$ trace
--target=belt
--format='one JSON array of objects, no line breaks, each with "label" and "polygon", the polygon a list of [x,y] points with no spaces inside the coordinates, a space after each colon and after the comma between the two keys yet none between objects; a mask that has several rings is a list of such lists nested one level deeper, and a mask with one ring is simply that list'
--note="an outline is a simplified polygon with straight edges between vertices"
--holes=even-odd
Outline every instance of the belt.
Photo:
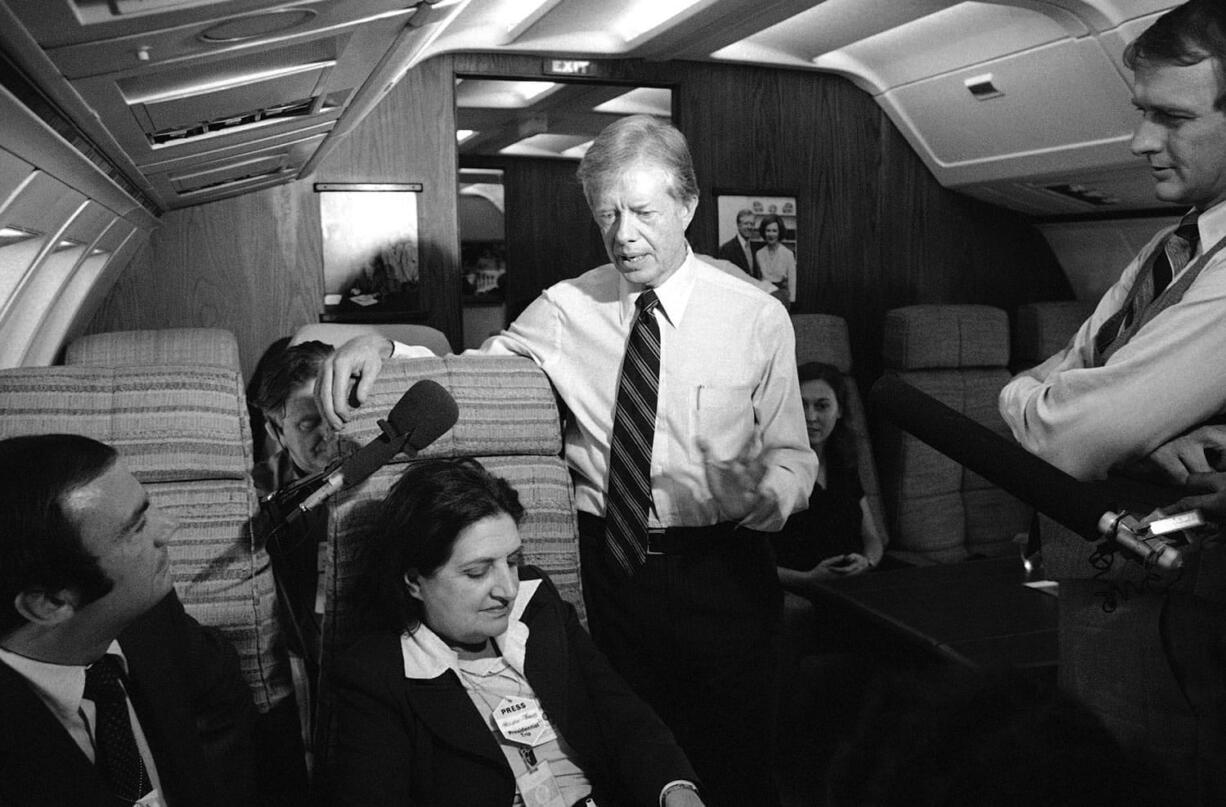
[{"label": "belt", "polygon": [[[674,555],[713,549],[733,538],[736,525],[731,522],[722,522],[713,525],[684,527],[649,528],[647,536],[647,555]],[[604,535],[606,519],[583,512],[578,512],[578,520],[581,532],[590,534]]]}]

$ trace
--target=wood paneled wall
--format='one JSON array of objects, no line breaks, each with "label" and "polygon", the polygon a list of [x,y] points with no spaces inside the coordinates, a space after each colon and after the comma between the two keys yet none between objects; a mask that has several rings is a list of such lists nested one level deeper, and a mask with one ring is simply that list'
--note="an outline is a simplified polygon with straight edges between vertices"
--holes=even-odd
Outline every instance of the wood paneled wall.
[{"label": "wood paneled wall", "polygon": [[247,378],[267,346],[305,324],[318,321],[323,299],[322,239],[315,182],[423,182],[424,190],[418,197],[419,240],[423,306],[429,311],[426,323],[445,332],[454,346],[462,346],[456,195],[453,74],[449,58],[434,59],[409,72],[362,123],[328,155],[310,178],[275,188],[165,214],[149,246],[131,264],[88,327],[88,332],[175,327],[223,327],[236,333]]},{"label": "wood paneled wall", "polygon": [[[798,197],[798,312],[836,313],[849,320],[858,377],[866,383],[880,372],[880,328],[886,309],[911,303],[978,302],[1010,309],[1028,301],[1072,298],[1071,290],[1045,242],[1025,218],[941,188],[873,100],[841,78],[816,73],[702,63],[625,61],[616,64],[611,78],[673,87],[676,124],[688,135],[703,192],[689,238],[697,251],[711,253],[718,247],[714,189],[790,191]],[[319,316],[322,280],[318,203],[310,187],[313,181],[422,181],[427,186],[419,201],[423,289],[431,324],[462,345],[456,200],[453,73],[539,77],[542,60],[528,56],[463,54],[436,58],[414,69],[307,181],[168,214],[149,248],[131,265],[89,328],[91,332],[114,329],[198,326],[227,327],[238,335],[247,373],[268,343]],[[507,169],[509,312],[515,313],[544,287],[606,260],[574,177],[574,162],[506,158],[495,162]]]},{"label": "wood paneled wall", "polygon": [[[674,123],[687,135],[703,195],[688,237],[696,251],[712,254],[719,248],[715,190],[787,191],[798,199],[798,290],[793,312],[838,314],[848,320],[857,377],[867,384],[880,373],[881,328],[885,310],[914,303],[984,303],[1011,310],[1023,302],[1072,298],[1072,290],[1045,240],[1024,217],[942,188],[872,98],[842,78],[818,73],[690,62],[619,62],[608,79],[670,86],[674,91]],[[559,279],[573,276],[607,259],[573,178],[575,163],[529,159],[490,161],[507,169],[509,283],[518,302]],[[539,77],[541,60],[529,57],[473,54],[455,56],[457,73]]]}]

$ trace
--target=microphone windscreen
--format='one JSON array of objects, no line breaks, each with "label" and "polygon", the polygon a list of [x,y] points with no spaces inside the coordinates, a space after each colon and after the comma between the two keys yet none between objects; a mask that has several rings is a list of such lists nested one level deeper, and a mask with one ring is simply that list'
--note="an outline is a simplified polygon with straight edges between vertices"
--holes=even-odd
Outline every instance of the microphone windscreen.
[{"label": "microphone windscreen", "polygon": [[897,425],[937,450],[1060,523],[1088,540],[1100,540],[1098,522],[1103,513],[1116,507],[1098,486],[1083,483],[978,422],[958,412],[896,377],[887,375],[880,378],[870,392],[870,402]]},{"label": "microphone windscreen", "polygon": [[403,433],[399,438],[391,439],[385,434],[381,434],[347,458],[341,468],[345,487],[350,487],[364,480],[390,461],[395,454],[400,451],[404,443]]},{"label": "microphone windscreen", "polygon": [[407,401],[406,410],[412,408],[411,433],[408,438],[408,445],[415,450],[424,449],[457,423],[459,411],[457,403],[448,391],[438,383],[428,379],[424,379],[415,383],[397,405],[397,409]]}]

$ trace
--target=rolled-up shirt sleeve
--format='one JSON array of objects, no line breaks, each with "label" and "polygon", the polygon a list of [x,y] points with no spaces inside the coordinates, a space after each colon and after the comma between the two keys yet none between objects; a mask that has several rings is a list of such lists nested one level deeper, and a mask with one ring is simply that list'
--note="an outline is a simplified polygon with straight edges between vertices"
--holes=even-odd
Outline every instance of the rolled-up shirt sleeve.
[{"label": "rolled-up shirt sleeve", "polygon": [[1000,392],[999,411],[1021,446],[1081,480],[1101,478],[1116,464],[1145,456],[1170,439],[1223,410],[1226,394],[1226,261],[1218,253],[1180,300],[1153,319],[1112,355],[1103,366],[1093,367],[1093,339],[1102,323],[1121,306],[1141,263],[1135,260],[1062,352],[1013,380]]},{"label": "rolled-up shirt sleeve", "polygon": [[794,333],[783,306],[772,306],[767,308],[765,326],[762,330],[763,347],[767,352],[762,382],[753,394],[753,409],[762,440],[763,458],[767,468],[758,491],[773,499],[773,506],[766,510],[759,510],[744,522],[744,526],[763,531],[773,532],[781,529],[789,516],[806,508],[817,475],[818,459],[809,445],[797,374]]}]

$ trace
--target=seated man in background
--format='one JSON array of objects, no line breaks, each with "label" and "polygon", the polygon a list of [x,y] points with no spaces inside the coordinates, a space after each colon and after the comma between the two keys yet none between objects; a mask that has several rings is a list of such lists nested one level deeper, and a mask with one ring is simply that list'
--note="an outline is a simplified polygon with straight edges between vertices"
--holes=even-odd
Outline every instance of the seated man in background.
[{"label": "seated man in background", "polygon": [[320,341],[309,341],[283,348],[264,360],[251,402],[264,414],[266,433],[276,446],[276,453],[254,468],[253,475],[258,492],[264,496],[324,470],[337,456],[337,442],[335,433],[319,413],[314,397],[314,385],[323,363],[333,352],[332,346]]},{"label": "seated man in background", "polygon": [[141,484],[123,467],[114,448],[79,435],[38,435],[0,440],[0,594],[0,780],[0,804],[190,806],[255,804],[252,728],[255,711],[234,650],[216,630],[202,627],[185,613],[173,589],[167,544],[177,525],[151,504]]},{"label": "seated man in background", "polygon": [[[253,482],[262,499],[321,473],[340,455],[337,435],[319,413],[313,392],[322,364],[333,353],[333,347],[321,341],[310,341],[273,351],[263,362],[251,402],[263,413],[266,432],[278,450],[252,470]],[[328,518],[326,505],[308,512],[293,524],[268,524],[275,533],[268,545],[283,611],[288,621],[296,693],[304,726],[310,726],[314,687],[318,679],[323,601],[319,580],[322,567],[321,556]]]}]

